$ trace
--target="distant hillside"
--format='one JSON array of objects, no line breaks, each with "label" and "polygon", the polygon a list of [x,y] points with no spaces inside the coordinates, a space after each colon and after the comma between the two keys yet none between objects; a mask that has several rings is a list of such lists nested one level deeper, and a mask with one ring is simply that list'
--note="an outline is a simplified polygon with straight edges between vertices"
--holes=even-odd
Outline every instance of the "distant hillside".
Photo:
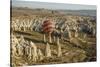
[{"label": "distant hillside", "polygon": [[96,16],[96,10],[61,10],[62,13],[67,14],[78,15],[91,16]]},{"label": "distant hillside", "polygon": [[41,8],[42,9],[36,8],[38,9],[33,9],[26,7],[12,7],[12,12],[19,13],[32,14],[58,14],[62,15],[60,14],[65,15],[75,15],[88,16],[96,16],[96,10],[53,10]]}]

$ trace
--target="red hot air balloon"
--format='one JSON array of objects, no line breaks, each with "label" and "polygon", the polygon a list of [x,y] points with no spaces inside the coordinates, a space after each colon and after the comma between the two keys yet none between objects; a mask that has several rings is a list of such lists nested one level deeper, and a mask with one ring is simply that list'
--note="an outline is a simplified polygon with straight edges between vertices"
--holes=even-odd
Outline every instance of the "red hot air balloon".
[{"label": "red hot air balloon", "polygon": [[49,20],[45,20],[43,23],[43,31],[46,33],[52,33],[55,27],[53,22]]},{"label": "red hot air balloon", "polygon": [[[42,28],[43,26],[43,32],[47,33],[49,37],[49,41],[51,44],[52,40],[51,37],[51,33],[52,33],[55,27],[54,23],[53,22],[49,20],[45,20],[43,23]],[[44,41],[46,41],[45,37],[45,33],[44,36]]]}]

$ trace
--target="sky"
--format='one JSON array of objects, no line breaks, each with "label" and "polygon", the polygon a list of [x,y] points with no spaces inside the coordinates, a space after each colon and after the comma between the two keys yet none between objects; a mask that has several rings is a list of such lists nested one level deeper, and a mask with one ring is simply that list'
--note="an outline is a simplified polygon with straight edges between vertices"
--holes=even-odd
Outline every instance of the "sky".
[{"label": "sky", "polygon": [[20,1],[16,0],[12,0],[12,6],[20,7],[24,7],[35,8],[40,8],[51,9],[55,10],[59,9],[66,10],[96,10],[96,6],[94,5],[84,5],[74,4],[60,3],[53,3],[43,2],[29,1],[22,1],[18,0]]}]

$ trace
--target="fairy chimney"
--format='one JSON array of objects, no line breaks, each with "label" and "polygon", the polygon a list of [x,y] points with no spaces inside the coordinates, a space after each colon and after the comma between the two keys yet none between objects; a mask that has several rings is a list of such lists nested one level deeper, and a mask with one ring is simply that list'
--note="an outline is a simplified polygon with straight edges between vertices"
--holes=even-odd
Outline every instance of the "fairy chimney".
[{"label": "fairy chimney", "polygon": [[51,57],[51,51],[50,46],[47,42],[46,47],[46,53],[45,51],[46,57]]},{"label": "fairy chimney", "polygon": [[38,51],[38,58],[40,61],[43,60],[44,57],[42,52],[39,48]]},{"label": "fairy chimney", "polygon": [[57,53],[58,57],[61,57],[62,56],[61,45],[59,42],[59,37],[57,37],[57,49],[58,55]]},{"label": "fairy chimney", "polygon": [[32,57],[33,61],[36,62],[38,58],[37,50],[37,46],[31,41],[30,43],[32,47],[32,54],[33,52]]}]

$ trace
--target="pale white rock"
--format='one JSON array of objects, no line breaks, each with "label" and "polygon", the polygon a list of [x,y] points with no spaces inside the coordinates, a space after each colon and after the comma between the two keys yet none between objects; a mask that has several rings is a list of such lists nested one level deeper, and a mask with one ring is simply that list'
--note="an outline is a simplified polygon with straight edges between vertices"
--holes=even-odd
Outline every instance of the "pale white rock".
[{"label": "pale white rock", "polygon": [[38,58],[37,49],[37,47],[31,40],[30,44],[32,48],[32,61],[36,62]]},{"label": "pale white rock", "polygon": [[38,58],[40,61],[43,60],[44,57],[42,52],[39,48],[38,51]]},{"label": "pale white rock", "polygon": [[46,53],[45,51],[46,57],[51,57],[51,51],[50,46],[47,42],[46,47]]}]

